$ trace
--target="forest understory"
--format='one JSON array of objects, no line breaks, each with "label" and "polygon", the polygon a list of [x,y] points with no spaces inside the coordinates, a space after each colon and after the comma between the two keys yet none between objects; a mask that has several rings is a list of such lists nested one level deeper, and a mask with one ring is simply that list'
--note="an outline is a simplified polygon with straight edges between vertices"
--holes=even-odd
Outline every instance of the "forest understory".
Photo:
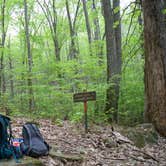
[{"label": "forest understory", "polygon": [[[39,126],[41,132],[45,139],[52,147],[50,155],[45,157],[39,158],[41,165],[50,166],[125,166],[123,165],[132,166],[166,166],[166,139],[162,138],[158,136],[157,142],[152,144],[145,143],[147,144],[145,146],[140,148],[135,146],[135,144],[129,139],[118,132],[122,130],[120,127],[115,127],[114,132],[111,125],[105,126],[98,126],[96,125],[90,126],[90,131],[85,135],[83,124],[73,124],[69,121],[65,121],[58,125],[49,120],[41,119],[35,121]],[[21,137],[22,130],[22,126],[25,122],[30,121],[24,118],[14,118],[14,121],[12,121],[12,127],[13,133],[15,137]],[[125,133],[125,131],[122,132]]]},{"label": "forest understory", "polygon": [[[118,166],[122,165],[135,166],[166,166],[166,44],[166,0],[143,0],[59,0],[0,0],[0,112],[12,117],[12,125],[13,133],[16,138],[21,137],[22,129],[23,124],[33,119],[28,117],[37,118],[34,120],[38,125],[44,138],[52,147],[49,156],[39,158],[40,164],[48,166]],[[87,112],[89,125],[89,132],[85,134],[83,122],[84,112]],[[149,124],[141,124],[145,122],[152,123],[156,129],[164,138],[161,138]],[[103,124],[111,121],[115,122],[120,125],[129,127],[114,126]],[[0,166],[5,166],[2,160]],[[0,153],[1,149],[5,146],[0,146]],[[77,95],[77,100],[73,97]],[[6,165],[8,166],[8,159]]]}]

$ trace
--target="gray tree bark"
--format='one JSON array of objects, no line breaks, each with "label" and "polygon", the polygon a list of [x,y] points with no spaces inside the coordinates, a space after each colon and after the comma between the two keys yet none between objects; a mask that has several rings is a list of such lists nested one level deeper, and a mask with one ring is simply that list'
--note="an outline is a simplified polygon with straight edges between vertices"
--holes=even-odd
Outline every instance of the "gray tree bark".
[{"label": "gray tree bark", "polygon": [[76,36],[77,32],[76,34],[76,29],[75,25],[76,27],[76,22],[77,18],[80,5],[80,0],[78,0],[76,10],[74,17],[74,18],[73,22],[70,15],[69,5],[68,0],[66,0],[66,7],[68,19],[70,32],[71,43],[70,48],[69,55],[69,59],[73,59],[77,58],[79,52],[76,44],[76,40],[77,34]]},{"label": "gray tree bark", "polygon": [[91,28],[90,25],[89,18],[87,9],[86,0],[82,0],[83,5],[83,9],[85,18],[86,27],[88,38],[89,43],[91,46],[92,38]]},{"label": "gray tree bark", "polygon": [[92,9],[96,16],[95,16],[93,21],[94,23],[94,28],[95,26],[94,31],[94,40],[101,40],[101,36],[100,29],[99,20],[96,7],[96,3],[95,0],[93,0],[92,5]]},{"label": "gray tree bark", "polygon": [[32,73],[32,68],[33,64],[32,55],[30,42],[29,29],[28,14],[27,0],[24,0],[24,9],[25,23],[25,27],[26,43],[27,48],[28,64],[28,77],[27,81],[28,85],[29,101],[29,111],[31,111],[31,113],[34,109],[34,99],[33,88]]},{"label": "gray tree bark", "polygon": [[[102,0],[103,11],[105,23],[106,42],[107,54],[107,81],[110,85],[110,86],[107,90],[106,102],[105,111],[108,115],[110,119],[111,113],[112,115],[112,120],[116,122],[118,122],[118,109],[119,89],[120,83],[121,67],[121,63],[122,65],[121,58],[121,33],[120,14],[120,9],[117,13],[113,13],[110,0]],[[120,1],[113,1],[113,7],[115,8],[120,6]],[[119,23],[115,29],[114,27],[114,21],[119,21]]]},{"label": "gray tree bark", "polygon": [[101,36],[100,27],[98,13],[96,6],[96,3],[98,3],[94,0],[93,0],[92,5],[92,9],[94,13],[95,16],[93,20],[94,26],[94,35],[95,47],[95,51],[97,51],[96,55],[100,58],[99,60],[99,64],[102,64],[103,54],[103,42],[101,40]]},{"label": "gray tree bark", "polygon": [[3,0],[3,1],[1,5],[1,40],[0,47],[2,48],[1,50],[0,65],[0,95],[4,94],[6,90],[6,85],[5,81],[4,68],[5,68],[4,65],[4,48],[6,39],[6,35],[5,22],[5,14],[6,4],[6,0]]},{"label": "gray tree bark", "polygon": [[9,53],[9,62],[10,76],[10,95],[12,99],[14,96],[14,86],[13,73],[13,66],[11,54],[10,45],[10,39],[10,37],[8,43],[9,41],[8,45]]}]

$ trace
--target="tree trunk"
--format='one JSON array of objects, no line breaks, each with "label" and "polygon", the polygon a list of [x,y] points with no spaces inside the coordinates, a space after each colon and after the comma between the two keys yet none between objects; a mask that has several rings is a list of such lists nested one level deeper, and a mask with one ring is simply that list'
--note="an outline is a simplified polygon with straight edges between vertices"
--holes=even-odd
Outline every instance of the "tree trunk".
[{"label": "tree trunk", "polygon": [[116,53],[116,72],[117,74],[121,74],[122,58],[122,51],[121,44],[122,46],[121,42],[122,44],[121,31],[121,23],[120,18],[121,20],[120,15],[120,0],[113,0],[113,9],[117,9],[118,8],[119,10],[115,12],[113,16],[114,18],[114,23],[117,24],[115,28],[114,29],[115,33],[115,37]]},{"label": "tree trunk", "polygon": [[95,28],[94,29],[94,40],[101,40],[100,28],[98,16],[96,6],[95,0],[93,0],[92,7],[93,10],[95,14],[94,20],[93,20]]},{"label": "tree trunk", "polygon": [[76,39],[75,25],[76,21],[79,8],[80,4],[80,0],[78,0],[76,11],[74,18],[73,24],[72,22],[69,9],[69,5],[68,0],[66,0],[66,7],[68,19],[70,32],[71,43],[70,48],[69,55],[69,59],[73,59],[77,58],[78,53],[78,49],[77,48],[75,39]]},{"label": "tree trunk", "polygon": [[96,41],[95,44],[95,50],[97,50],[96,56],[97,54],[100,59],[99,60],[99,64],[102,64],[103,52],[103,44],[101,40],[100,24],[99,23],[98,12],[96,8],[96,2],[97,1],[93,0],[92,5],[92,9],[94,13],[95,16],[93,20],[94,26],[94,40]]},{"label": "tree trunk", "polygon": [[[53,37],[54,46],[54,50],[55,56],[56,61],[60,61],[60,50],[59,43],[57,37]],[[55,33],[55,35],[56,35],[56,34]]]},{"label": "tree trunk", "polygon": [[[58,19],[55,5],[55,0],[51,0],[47,2],[45,1],[44,0],[43,5],[40,0],[37,0],[37,2],[41,8],[47,20],[51,34],[52,39],[54,44],[54,51],[55,57],[55,61],[60,61],[60,54],[61,46],[58,38],[57,29],[57,17]],[[51,7],[47,4],[50,3],[52,3]]]},{"label": "tree trunk", "polygon": [[[13,74],[11,74],[10,79],[10,88],[11,98],[15,97],[14,96],[14,87]],[[9,58],[9,66],[11,73],[13,69],[12,61],[12,59],[10,56]]]},{"label": "tree trunk", "polygon": [[28,61],[28,80],[27,78],[28,85],[29,101],[29,110],[32,111],[33,111],[34,107],[34,99],[33,92],[32,73],[32,56],[30,42],[29,32],[28,17],[27,1],[25,0],[24,1],[24,7],[25,23],[25,27],[26,43],[27,47]]},{"label": "tree trunk", "polygon": [[[10,74],[11,72],[10,77],[10,95],[12,99],[14,96],[14,87],[13,74],[13,70],[12,72],[13,69],[12,58],[10,53],[9,54],[9,64]],[[10,52],[10,40],[10,39],[9,37],[9,41],[8,48]]]},{"label": "tree trunk", "polygon": [[[114,23],[116,26],[114,29],[115,37],[115,41],[116,49],[115,47],[116,53],[116,60],[115,64],[116,66],[116,70],[117,78],[115,78],[115,84],[116,82],[115,91],[115,99],[116,97],[115,103],[116,101],[115,107],[114,118],[117,123],[118,121],[118,106],[119,94],[121,75],[122,58],[122,47],[121,49],[122,43],[121,45],[122,41],[121,32],[120,10],[120,0],[113,0],[113,9],[116,11],[113,16],[114,18]],[[117,11],[114,9],[118,9]]]},{"label": "tree trunk", "polygon": [[[23,71],[21,74],[21,87],[20,91],[21,89],[20,94],[20,110],[24,110],[24,105],[25,99],[23,94],[27,93],[26,92],[26,89],[24,88],[27,83],[25,78],[25,74]],[[25,66],[26,56],[25,54],[26,50],[26,42],[23,36],[23,39],[21,35],[20,37],[20,48],[23,50],[22,55],[22,66],[24,67]],[[21,33],[21,28],[20,31]]]},{"label": "tree trunk", "polygon": [[[109,115],[112,114],[113,116],[113,120],[116,122],[118,122],[118,108],[119,88],[120,81],[121,67],[121,32],[120,23],[114,30],[114,18],[117,22],[120,18],[120,13],[113,14],[113,11],[111,7],[111,3],[110,0],[102,0],[102,2],[105,24],[106,41],[107,55],[107,80],[110,85],[110,86],[107,90],[106,102],[105,111],[109,116],[109,120],[111,116]],[[116,4],[114,1],[114,7],[117,6],[119,7],[119,0]]]},{"label": "tree trunk", "polygon": [[55,0],[52,0],[52,7],[53,13],[53,17],[54,18],[50,19],[52,26],[53,32],[52,36],[53,34],[54,47],[55,53],[56,61],[60,61],[60,48],[58,39],[57,34],[57,18],[55,4]]},{"label": "tree trunk", "polygon": [[86,0],[82,0],[83,5],[83,9],[85,18],[86,26],[88,37],[89,44],[91,45],[92,40],[91,33],[91,29],[89,19],[87,8],[86,4]]},{"label": "tree trunk", "polygon": [[5,22],[5,12],[6,4],[6,0],[3,0],[3,1],[1,5],[1,41],[0,45],[1,43],[1,49],[2,47],[1,51],[0,66],[0,95],[4,94],[6,90],[5,78],[4,71],[4,49],[6,37]]},{"label": "tree trunk", "polygon": [[145,101],[145,109],[146,107],[145,113],[145,117],[146,121],[151,122],[153,122],[154,125],[157,130],[161,135],[166,137],[166,20],[166,15],[164,14],[163,13],[166,7],[166,2],[162,0],[144,0],[143,2],[144,24],[144,36],[145,58]]}]

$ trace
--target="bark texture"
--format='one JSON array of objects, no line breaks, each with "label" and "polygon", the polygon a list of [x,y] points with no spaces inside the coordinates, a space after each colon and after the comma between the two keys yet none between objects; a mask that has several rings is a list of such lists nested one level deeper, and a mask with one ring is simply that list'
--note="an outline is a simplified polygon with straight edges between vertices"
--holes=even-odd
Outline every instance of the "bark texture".
[{"label": "bark texture", "polygon": [[163,15],[163,12],[166,7],[166,1],[164,0],[145,0],[143,1],[144,23],[144,38],[145,44],[144,42],[145,52],[145,93],[146,97],[145,108],[145,117],[146,121],[153,122],[154,125],[157,130],[161,135],[166,137],[166,17],[164,13]]},{"label": "bark texture", "polygon": [[30,41],[29,30],[28,15],[28,11],[27,2],[28,1],[24,0],[24,9],[25,23],[25,27],[26,43],[27,48],[28,64],[28,80],[27,78],[28,85],[29,101],[29,110],[32,111],[33,111],[34,107],[34,102],[33,89],[32,85],[33,87],[32,76],[32,65],[33,65],[31,48]]},{"label": "bark texture", "polygon": [[92,9],[94,13],[95,16],[93,20],[94,26],[94,40],[101,40],[101,37],[100,28],[98,15],[96,7],[96,3],[98,3],[94,0],[93,0],[92,5]]},{"label": "bark texture", "polygon": [[0,63],[0,95],[3,95],[5,93],[6,89],[5,77],[4,72],[5,67],[4,66],[4,50],[6,38],[6,34],[5,21],[5,16],[6,4],[6,0],[3,0],[1,6],[1,22],[0,20],[1,28],[1,37],[0,48],[2,48],[0,52],[1,52]]},{"label": "bark texture", "polygon": [[82,0],[83,5],[83,9],[85,18],[86,26],[88,37],[89,44],[91,44],[92,40],[92,35],[91,37],[92,33],[91,35],[91,29],[90,25],[88,12],[86,2],[86,0]]},{"label": "bark texture", "polygon": [[103,61],[103,46],[104,48],[103,43],[101,40],[101,33],[99,19],[98,15],[97,4],[98,2],[95,0],[93,0],[92,5],[92,10],[94,15],[93,22],[94,25],[93,32],[94,30],[93,34],[94,32],[93,36],[94,44],[95,48],[94,46],[93,51],[95,50],[96,54],[100,59],[99,60],[99,65],[101,65]]},{"label": "bark texture", "polygon": [[13,65],[12,58],[10,50],[11,49],[10,46],[10,36],[9,39],[8,43],[9,55],[9,68],[11,73],[10,76],[10,95],[12,99],[14,96],[14,85],[13,74],[12,70],[13,72]]},{"label": "bark texture", "polygon": [[66,0],[66,8],[68,20],[69,24],[70,34],[71,41],[69,53],[68,59],[73,59],[77,58],[78,54],[79,53],[78,48],[76,44],[76,39],[77,35],[76,28],[76,22],[77,18],[80,5],[80,0],[78,0],[76,9],[74,17],[74,19],[72,22],[71,14],[69,8],[69,2],[70,1]]},{"label": "bark texture", "polygon": [[[109,84],[110,82],[110,86],[107,90],[107,96],[106,101],[105,112],[109,114],[111,113],[113,116],[113,120],[116,122],[118,122],[118,109],[119,89],[120,80],[121,68],[121,33],[120,14],[120,10],[114,14],[112,9],[110,0],[103,0],[102,2],[104,18],[105,20],[105,28],[106,38],[107,58],[107,80]],[[120,4],[120,1],[113,1],[113,8],[118,8]],[[115,28],[114,25],[114,20],[115,22],[119,21],[119,23]]]}]

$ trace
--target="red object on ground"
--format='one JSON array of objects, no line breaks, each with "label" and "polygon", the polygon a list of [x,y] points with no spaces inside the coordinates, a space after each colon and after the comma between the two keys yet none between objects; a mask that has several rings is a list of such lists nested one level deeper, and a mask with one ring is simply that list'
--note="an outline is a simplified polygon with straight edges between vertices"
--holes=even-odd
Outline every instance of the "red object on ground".
[{"label": "red object on ground", "polygon": [[17,147],[20,146],[20,142],[13,142],[13,146]]}]

